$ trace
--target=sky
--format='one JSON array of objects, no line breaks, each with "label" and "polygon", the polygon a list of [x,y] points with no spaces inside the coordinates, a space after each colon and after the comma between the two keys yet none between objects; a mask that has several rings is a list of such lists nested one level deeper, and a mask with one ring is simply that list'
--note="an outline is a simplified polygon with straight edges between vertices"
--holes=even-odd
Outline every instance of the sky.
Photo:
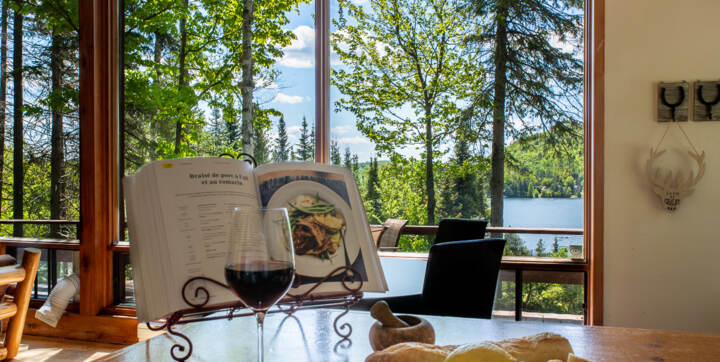
[{"label": "sky", "polygon": [[[296,37],[289,46],[283,49],[284,55],[276,64],[280,76],[266,89],[256,90],[256,99],[266,107],[272,107],[282,112],[285,116],[289,141],[293,144],[297,143],[301,127],[302,118],[306,117],[310,127],[314,127],[315,115],[315,33],[313,20],[315,3],[311,1],[310,3],[301,5],[298,12],[288,13],[289,24],[284,29],[292,31]],[[372,157],[378,157],[373,143],[356,128],[354,115],[346,111],[336,112],[333,104],[340,96],[338,89],[331,85],[330,94],[330,137],[340,145],[341,154],[348,146],[352,152],[357,154],[361,162],[367,161]],[[409,146],[396,151],[405,156],[419,158],[421,154],[419,146]],[[574,51],[581,57],[581,49],[573,49],[569,43],[564,43],[556,38],[551,38],[550,43],[566,51]],[[336,17],[338,8],[336,0],[330,0],[331,19]],[[339,67],[343,65],[332,51],[331,56],[331,67]],[[364,6],[369,11],[369,0],[353,0],[356,4]],[[269,135],[273,138],[277,137],[277,119]],[[410,115],[411,110],[400,110]],[[381,155],[379,159],[387,159]],[[331,24],[331,31],[335,30]]]},{"label": "sky", "polygon": [[[292,31],[297,39],[293,40],[290,46],[284,48],[284,55],[277,63],[277,68],[280,72],[278,79],[266,89],[256,91],[256,97],[260,103],[274,108],[282,112],[285,116],[290,143],[297,143],[303,116],[307,118],[310,127],[314,127],[315,115],[315,34],[313,17],[315,1],[301,6],[298,13],[293,12],[288,15],[290,22],[285,28]],[[348,146],[352,152],[357,154],[361,162],[368,160],[372,157],[376,157],[373,144],[356,129],[354,116],[347,112],[334,112],[332,103],[339,97],[339,92],[335,87],[331,87],[330,97],[331,107],[330,119],[331,139],[337,141],[340,146],[341,154]],[[336,1],[331,1],[331,13],[334,17],[337,12]],[[277,136],[277,123],[275,123],[270,134],[272,139]],[[339,66],[338,62],[335,56],[331,56],[331,66]]]}]

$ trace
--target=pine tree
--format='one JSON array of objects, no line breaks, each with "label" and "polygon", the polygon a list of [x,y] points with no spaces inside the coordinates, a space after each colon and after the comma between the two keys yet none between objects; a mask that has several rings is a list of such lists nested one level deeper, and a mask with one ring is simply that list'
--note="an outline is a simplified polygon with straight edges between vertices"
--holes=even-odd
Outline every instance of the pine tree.
[{"label": "pine tree", "polygon": [[270,161],[269,141],[264,128],[256,124],[254,131],[253,155],[258,165],[269,163]]},{"label": "pine tree", "polygon": [[353,154],[352,159],[352,171],[356,178],[360,177],[359,176],[359,159],[357,154]]},{"label": "pine tree", "polygon": [[367,191],[365,196],[365,200],[369,207],[367,210],[369,222],[373,224],[380,224],[383,219],[382,214],[379,186],[379,174],[377,158],[371,159],[367,179]]},{"label": "pine tree", "polygon": [[[13,43],[13,88],[14,97],[13,112],[14,112],[13,137],[13,219],[24,219],[24,166],[23,159],[24,131],[23,108],[24,103],[23,92],[23,34],[23,16],[20,10],[14,10]],[[13,236],[24,237],[24,229],[22,224],[15,224],[13,230]],[[22,7],[21,3],[17,0],[17,6]]]},{"label": "pine tree", "polygon": [[2,202],[3,196],[2,192],[4,181],[5,155],[5,136],[7,108],[7,90],[8,68],[7,56],[8,48],[8,29],[7,25],[8,19],[8,10],[9,0],[2,0],[0,3],[2,7],[1,16],[0,20],[2,29],[0,33],[0,212],[2,208]]},{"label": "pine tree", "polygon": [[558,237],[555,237],[552,245],[553,251],[553,253],[558,253],[559,249],[559,244]]},{"label": "pine tree", "polygon": [[303,116],[301,124],[301,129],[299,139],[297,146],[297,159],[304,161],[312,161],[314,158],[314,131],[311,133],[309,129],[307,121],[305,116]]},{"label": "pine tree", "polygon": [[289,160],[291,156],[292,152],[292,148],[288,142],[288,137],[284,117],[281,116],[278,123],[278,137],[275,150],[273,156],[274,162],[281,162]]},{"label": "pine tree", "polygon": [[350,169],[352,169],[352,165],[351,152],[349,146],[346,146],[344,153],[343,167]]},{"label": "pine tree", "polygon": [[[492,95],[492,108],[480,122],[492,121],[492,144],[490,190],[491,200],[491,225],[503,226],[503,197],[505,166],[505,130],[509,129],[516,135],[536,131],[529,126],[519,130],[511,119],[534,119],[540,123],[535,127],[555,131],[554,145],[560,139],[582,137],[573,133],[570,124],[582,121],[583,66],[581,56],[563,49],[563,44],[576,43],[582,39],[582,10],[583,2],[578,0],[539,1],[532,0],[483,0],[467,2],[474,7],[478,18],[485,20],[482,29],[486,32],[469,37],[488,55],[483,58],[483,66],[491,75],[480,92]],[[559,37],[559,45],[551,37]],[[526,125],[531,122],[519,122]]]},{"label": "pine tree", "polygon": [[536,256],[540,257],[545,256],[545,249],[543,239],[539,239],[536,245],[535,252],[535,256]]},{"label": "pine tree", "polygon": [[454,158],[452,161],[454,171],[450,181],[450,188],[455,196],[455,204],[453,210],[457,216],[465,218],[485,217],[485,197],[484,186],[480,175],[482,171],[482,159],[473,156],[470,147],[470,142],[469,140],[472,136],[472,131],[468,122],[463,122],[461,127],[456,131],[456,139],[454,147]]},{"label": "pine tree", "polygon": [[503,255],[512,256],[530,256],[532,253],[528,250],[523,241],[517,234],[505,234],[504,236],[507,242],[506,245],[505,250]]},{"label": "pine tree", "polygon": [[340,151],[339,145],[338,145],[337,141],[333,140],[331,141],[330,150],[330,159],[332,164],[335,165],[341,165],[342,161]]}]

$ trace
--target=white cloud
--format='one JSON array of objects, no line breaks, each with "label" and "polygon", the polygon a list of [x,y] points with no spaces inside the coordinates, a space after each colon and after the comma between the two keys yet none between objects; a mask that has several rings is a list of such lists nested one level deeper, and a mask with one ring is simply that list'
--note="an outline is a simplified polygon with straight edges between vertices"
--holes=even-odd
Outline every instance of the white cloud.
[{"label": "white cloud", "polygon": [[343,135],[349,133],[354,127],[350,125],[341,125],[343,126],[339,126],[333,127],[330,132],[338,135]]},{"label": "white cloud", "polygon": [[338,143],[342,145],[343,144],[371,144],[370,140],[364,137],[356,136],[354,137],[346,137],[338,139]]},{"label": "white cloud", "polygon": [[284,48],[284,56],[279,60],[279,64],[291,68],[310,68],[314,67],[315,32],[314,29],[305,25],[301,25],[292,30],[292,31],[297,38],[292,41],[290,45]]},{"label": "white cloud", "polygon": [[303,102],[306,99],[302,96],[288,95],[281,92],[274,97],[272,102],[283,103],[291,104],[295,104]]}]

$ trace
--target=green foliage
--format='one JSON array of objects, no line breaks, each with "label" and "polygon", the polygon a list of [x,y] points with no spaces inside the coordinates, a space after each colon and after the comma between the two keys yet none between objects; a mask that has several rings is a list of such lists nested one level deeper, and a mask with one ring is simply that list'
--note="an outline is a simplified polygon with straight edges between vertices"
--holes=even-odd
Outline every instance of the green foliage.
[{"label": "green foliage", "polygon": [[281,116],[278,123],[278,136],[275,149],[273,158],[275,162],[281,162],[289,160],[292,152],[291,147],[288,142],[288,137],[285,124],[284,117]]},{"label": "green foliage", "polygon": [[303,161],[314,161],[315,149],[314,131],[309,131],[308,123],[304,115],[301,124],[301,129],[299,138],[297,146],[297,159]]},{"label": "green foliage", "polygon": [[507,167],[505,175],[505,197],[511,197],[534,198],[538,197],[549,198],[573,198],[582,197],[584,176],[584,148],[581,140],[569,140],[566,146],[560,149],[555,148],[551,143],[552,137],[547,133],[540,133],[523,138],[507,147],[506,151],[512,163],[512,167]]},{"label": "green foliage", "polygon": [[331,164],[338,166],[341,165],[341,159],[340,148],[337,142],[338,141],[333,140],[331,141],[330,150],[330,158]]},{"label": "green foliage", "polygon": [[[339,29],[332,35],[331,44],[345,66],[333,71],[332,82],[343,96],[334,103],[337,109],[350,112],[355,116],[357,129],[374,142],[377,151],[392,155],[400,147],[421,144],[426,164],[432,166],[436,157],[442,155],[441,144],[457,128],[461,105],[475,100],[484,79],[478,50],[466,46],[465,35],[478,31],[476,17],[458,1],[420,0],[370,0],[369,11],[349,0],[339,0],[339,6],[347,11],[347,19],[343,10],[341,18],[333,22]],[[435,193],[432,167],[425,167],[425,186],[420,190],[426,199],[428,221],[433,222],[435,217]]]}]

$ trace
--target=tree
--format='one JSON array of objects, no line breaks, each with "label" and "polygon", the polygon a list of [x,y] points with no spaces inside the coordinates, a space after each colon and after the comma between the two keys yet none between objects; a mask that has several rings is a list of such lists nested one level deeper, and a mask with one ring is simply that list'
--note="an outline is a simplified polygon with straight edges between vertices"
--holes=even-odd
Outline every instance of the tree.
[{"label": "tree", "polygon": [[357,25],[352,25],[342,17],[335,24],[339,30],[333,33],[332,42],[333,48],[345,66],[333,72],[332,81],[343,95],[335,104],[336,108],[351,112],[356,116],[358,129],[375,143],[378,150],[391,154],[398,148],[409,145],[422,145],[425,168],[425,183],[424,192],[427,202],[427,224],[434,224],[436,203],[434,171],[434,160],[441,154],[440,145],[455,130],[460,114],[460,105],[476,102],[483,79],[478,51],[467,47],[464,41],[466,35],[477,31],[477,22],[469,10],[457,1],[449,0],[371,0],[369,6],[372,10],[371,15],[350,0],[339,0],[340,6],[348,9],[348,14]]},{"label": "tree", "polygon": [[537,242],[535,250],[535,256],[540,257],[545,256],[545,249],[543,239],[539,239]]},{"label": "tree", "polygon": [[[23,152],[24,147],[23,96],[23,20],[23,16],[20,10],[16,9],[14,12],[13,33],[13,79],[14,99],[13,110],[14,114],[13,133],[13,219],[24,219],[24,214],[23,208],[24,202],[24,175]],[[14,224],[13,236],[24,237],[24,229],[22,224]],[[21,8],[22,4],[17,1],[17,7]]]},{"label": "tree", "polygon": [[343,167],[350,169],[352,169],[352,157],[350,149],[349,145],[348,147],[347,145],[344,152],[343,163]]},{"label": "tree", "polygon": [[353,154],[352,159],[352,171],[356,178],[356,180],[359,176],[359,158],[357,154]]},{"label": "tree", "polygon": [[559,244],[558,237],[555,237],[552,246],[552,250],[553,254],[558,253],[559,251]]},{"label": "tree", "polygon": [[530,249],[529,251],[520,237],[515,234],[505,234],[504,236],[507,242],[505,248],[503,255],[512,256],[527,256],[531,255]]},{"label": "tree", "polygon": [[486,216],[486,207],[484,177],[486,170],[487,161],[484,157],[475,155],[470,148],[471,141],[474,135],[468,122],[463,121],[456,132],[454,148],[454,157],[447,166],[449,180],[443,195],[444,212],[451,217],[475,218]]},{"label": "tree", "polygon": [[338,141],[332,140],[330,146],[330,160],[333,165],[341,165],[342,159],[341,161],[341,156],[339,146],[337,142]]},{"label": "tree", "polygon": [[297,146],[297,159],[304,161],[312,161],[314,158],[315,141],[314,140],[314,133],[309,130],[307,121],[305,116],[303,116],[301,124],[301,129],[299,138]]},{"label": "tree", "polygon": [[289,160],[291,156],[292,151],[292,147],[289,145],[285,122],[283,116],[281,116],[278,122],[278,137],[276,142],[276,146],[273,158],[275,162],[283,162]]},{"label": "tree", "polygon": [[[53,29],[52,33],[51,48],[51,59],[50,63],[51,73],[51,92],[50,99],[52,124],[51,129],[51,165],[50,180],[51,184],[50,201],[50,218],[55,220],[64,218],[65,212],[64,204],[62,200],[65,192],[65,183],[62,176],[65,172],[65,153],[63,115],[62,111],[64,105],[62,101],[63,73],[62,66],[63,60],[62,51],[64,40],[62,35],[60,35],[58,30]],[[60,225],[54,224],[51,226],[50,237],[60,238]],[[60,101],[52,102],[53,98]]]},{"label": "tree", "polygon": [[583,7],[582,0],[560,0],[551,2],[531,0],[483,0],[468,2],[483,22],[483,32],[475,34],[471,39],[487,55],[479,59],[491,75],[481,91],[492,95],[492,111],[480,114],[481,121],[492,120],[492,144],[490,190],[491,202],[491,225],[503,226],[503,200],[505,157],[505,129],[517,134],[527,133],[539,128],[546,130],[554,129],[558,137],[552,140],[557,142],[566,136],[580,137],[570,131],[569,125],[581,121],[582,104],[581,100],[583,76],[583,67],[580,55],[562,49],[564,45],[573,45],[582,38],[582,11],[574,11]]},{"label": "tree", "polygon": [[9,0],[1,0],[0,4],[2,7],[0,18],[1,25],[0,36],[0,212],[2,209],[2,192],[4,180],[5,154],[5,135],[7,108],[7,77],[8,70],[7,53],[8,29],[7,25],[8,19],[8,4]]},{"label": "tree", "polygon": [[252,153],[254,150],[252,134],[254,130],[253,123],[254,112],[253,108],[254,76],[253,42],[253,27],[255,20],[255,0],[243,0],[242,21],[242,51],[240,60],[240,64],[242,68],[242,81],[241,85],[242,105],[242,121],[241,125],[242,143],[242,150],[246,153]]},{"label": "tree", "polygon": [[379,186],[380,182],[379,183],[378,163],[377,158],[371,158],[370,162],[370,166],[368,171],[365,201],[367,205],[366,210],[368,214],[369,222],[375,224],[381,224],[383,219],[382,214]]}]

